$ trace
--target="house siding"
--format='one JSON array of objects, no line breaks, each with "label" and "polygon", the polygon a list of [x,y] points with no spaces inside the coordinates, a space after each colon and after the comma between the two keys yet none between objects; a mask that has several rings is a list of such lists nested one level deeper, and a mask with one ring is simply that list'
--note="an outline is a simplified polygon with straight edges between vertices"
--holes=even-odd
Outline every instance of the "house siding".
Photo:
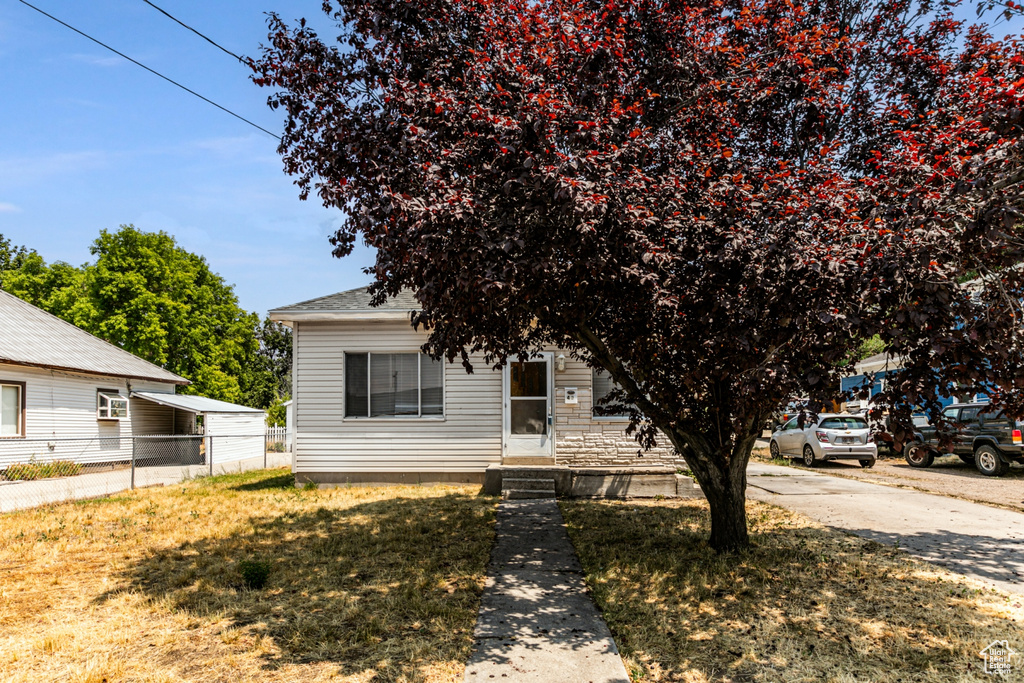
[{"label": "house siding", "polygon": [[129,407],[133,434],[138,436],[149,435],[167,435],[176,433],[174,427],[175,409],[138,398],[131,398]]},{"label": "house siding", "polygon": [[[677,455],[663,436],[656,447],[639,455],[640,447],[633,437],[624,433],[629,421],[621,418],[596,418],[592,416],[593,397],[591,368],[584,363],[570,359],[564,351],[555,351],[555,356],[563,352],[566,356],[566,371],[555,371],[555,444],[557,464],[576,467],[591,466],[603,467],[656,466],[686,467],[682,457]],[[565,391],[567,387],[576,388],[578,404],[565,404]]]},{"label": "house siding", "polygon": [[[481,472],[489,465],[501,463],[503,434],[502,373],[489,368],[480,357],[471,357],[475,372],[468,375],[458,362],[445,367],[445,418],[400,418],[390,419],[344,418],[344,353],[368,352],[418,352],[427,335],[413,330],[407,321],[359,321],[294,322],[293,391],[294,471],[297,475],[333,473],[426,474]],[[554,371],[555,459],[560,466],[681,466],[684,461],[663,443],[639,457],[637,441],[625,434],[626,420],[592,418],[592,371],[584,363],[567,358],[565,371]],[[566,387],[576,387],[579,404],[569,405],[564,402]]]},{"label": "house siding", "polygon": [[109,462],[127,460],[131,458],[134,414],[137,405],[134,400],[129,403],[129,419],[118,421],[101,421],[96,419],[96,394],[98,389],[118,389],[127,397],[130,389],[174,393],[175,384],[88,375],[5,364],[0,363],[0,380],[25,382],[25,438],[0,438],[0,467],[29,460],[33,457],[40,460],[64,459],[84,463]]},{"label": "house siding", "polygon": [[294,358],[293,389],[295,430],[294,455],[296,473],[426,473],[431,474],[481,472],[490,464],[500,464],[502,443],[501,374],[488,368],[479,356],[471,358],[476,372],[468,375],[460,364],[446,364],[444,386],[445,414],[443,418],[344,418],[344,352],[418,352],[427,336],[403,321],[304,322],[294,323]]}]

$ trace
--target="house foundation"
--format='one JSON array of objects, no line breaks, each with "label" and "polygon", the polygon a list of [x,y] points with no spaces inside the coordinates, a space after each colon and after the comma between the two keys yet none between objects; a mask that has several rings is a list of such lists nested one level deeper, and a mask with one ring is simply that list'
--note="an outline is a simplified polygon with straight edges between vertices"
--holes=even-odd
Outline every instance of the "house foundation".
[{"label": "house foundation", "polygon": [[502,465],[491,465],[484,471],[484,494],[515,498],[564,497],[571,498],[695,498],[704,496],[691,477],[675,473],[675,469],[666,467],[571,467],[563,466],[529,467]]}]

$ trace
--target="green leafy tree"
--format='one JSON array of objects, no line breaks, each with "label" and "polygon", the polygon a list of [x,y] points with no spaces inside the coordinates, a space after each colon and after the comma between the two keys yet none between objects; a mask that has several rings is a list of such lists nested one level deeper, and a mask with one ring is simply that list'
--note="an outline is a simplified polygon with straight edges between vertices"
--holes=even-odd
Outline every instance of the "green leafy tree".
[{"label": "green leafy tree", "polygon": [[261,327],[259,317],[241,308],[231,285],[210,270],[205,258],[178,247],[173,237],[163,232],[145,232],[125,224],[115,231],[103,231],[89,250],[96,260],[77,268],[61,261],[48,266],[39,255],[31,251],[19,258],[18,268],[1,273],[3,289],[133,353],[192,381],[183,391],[259,407],[268,407],[276,397],[277,382],[270,362],[260,355],[260,344],[255,331]]},{"label": "green leafy tree", "polygon": [[291,398],[286,394],[277,399],[267,410],[267,425],[274,427],[283,427],[287,426],[287,407],[283,404]]},{"label": "green leafy tree", "polygon": [[26,301],[85,329],[91,329],[96,313],[87,294],[85,283],[85,270],[61,261],[48,265],[38,253],[31,251],[18,258],[16,268],[0,272],[0,288]]},{"label": "green leafy tree", "polygon": [[259,355],[265,359],[276,382],[276,391],[278,396],[290,395],[291,389],[292,343],[292,332],[287,326],[266,318],[255,332],[259,345]]},{"label": "green leafy tree", "polygon": [[14,270],[20,267],[26,257],[30,254],[35,253],[22,246],[14,246],[11,241],[0,234],[0,275],[3,271]]},{"label": "green leafy tree", "polygon": [[117,232],[103,231],[90,250],[96,258],[95,263],[85,267],[86,288],[96,312],[90,331],[132,352],[191,380],[189,391],[224,400],[240,402],[243,398],[243,375],[259,347],[252,331],[258,322],[257,316],[242,310],[231,286],[211,270],[204,258],[178,247],[173,237],[163,232],[148,233],[124,224]]}]

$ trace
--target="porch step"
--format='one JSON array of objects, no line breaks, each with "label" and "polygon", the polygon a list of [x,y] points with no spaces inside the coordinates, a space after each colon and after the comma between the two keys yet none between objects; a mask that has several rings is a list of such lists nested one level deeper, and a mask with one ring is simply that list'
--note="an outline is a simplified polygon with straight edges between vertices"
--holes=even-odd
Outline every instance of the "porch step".
[{"label": "porch step", "polygon": [[555,458],[543,456],[507,456],[502,459],[502,465],[520,467],[555,466]]},{"label": "porch step", "polygon": [[555,499],[555,490],[531,490],[507,489],[502,491],[502,498],[508,500],[541,499]]},{"label": "porch step", "polygon": [[516,472],[518,476],[514,478],[509,477],[503,478],[502,486],[503,490],[544,490],[555,491],[555,480],[551,478],[549,473],[546,477],[542,476],[532,477],[523,475],[528,473]]},{"label": "porch step", "polygon": [[[555,480],[550,478],[536,477],[506,477],[502,479],[502,498],[512,500],[551,498],[555,498]],[[523,475],[522,471],[515,474]]]}]

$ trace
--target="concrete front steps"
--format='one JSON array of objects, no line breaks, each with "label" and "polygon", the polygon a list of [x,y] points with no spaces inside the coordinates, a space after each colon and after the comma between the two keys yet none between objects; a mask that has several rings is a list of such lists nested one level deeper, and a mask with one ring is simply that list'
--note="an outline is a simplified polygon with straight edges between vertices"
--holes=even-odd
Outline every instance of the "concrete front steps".
[{"label": "concrete front steps", "polygon": [[507,476],[503,476],[501,480],[501,498],[511,500],[541,499],[545,498],[552,499],[556,497],[556,483],[549,468],[535,468],[515,467],[510,470]]},{"label": "concrete front steps", "polygon": [[626,467],[610,468],[553,466],[520,466],[504,464],[489,466],[485,473],[484,492],[489,495],[501,495],[504,499],[515,500],[566,497],[605,498],[703,498],[703,494],[692,478],[678,474],[670,467]]}]

